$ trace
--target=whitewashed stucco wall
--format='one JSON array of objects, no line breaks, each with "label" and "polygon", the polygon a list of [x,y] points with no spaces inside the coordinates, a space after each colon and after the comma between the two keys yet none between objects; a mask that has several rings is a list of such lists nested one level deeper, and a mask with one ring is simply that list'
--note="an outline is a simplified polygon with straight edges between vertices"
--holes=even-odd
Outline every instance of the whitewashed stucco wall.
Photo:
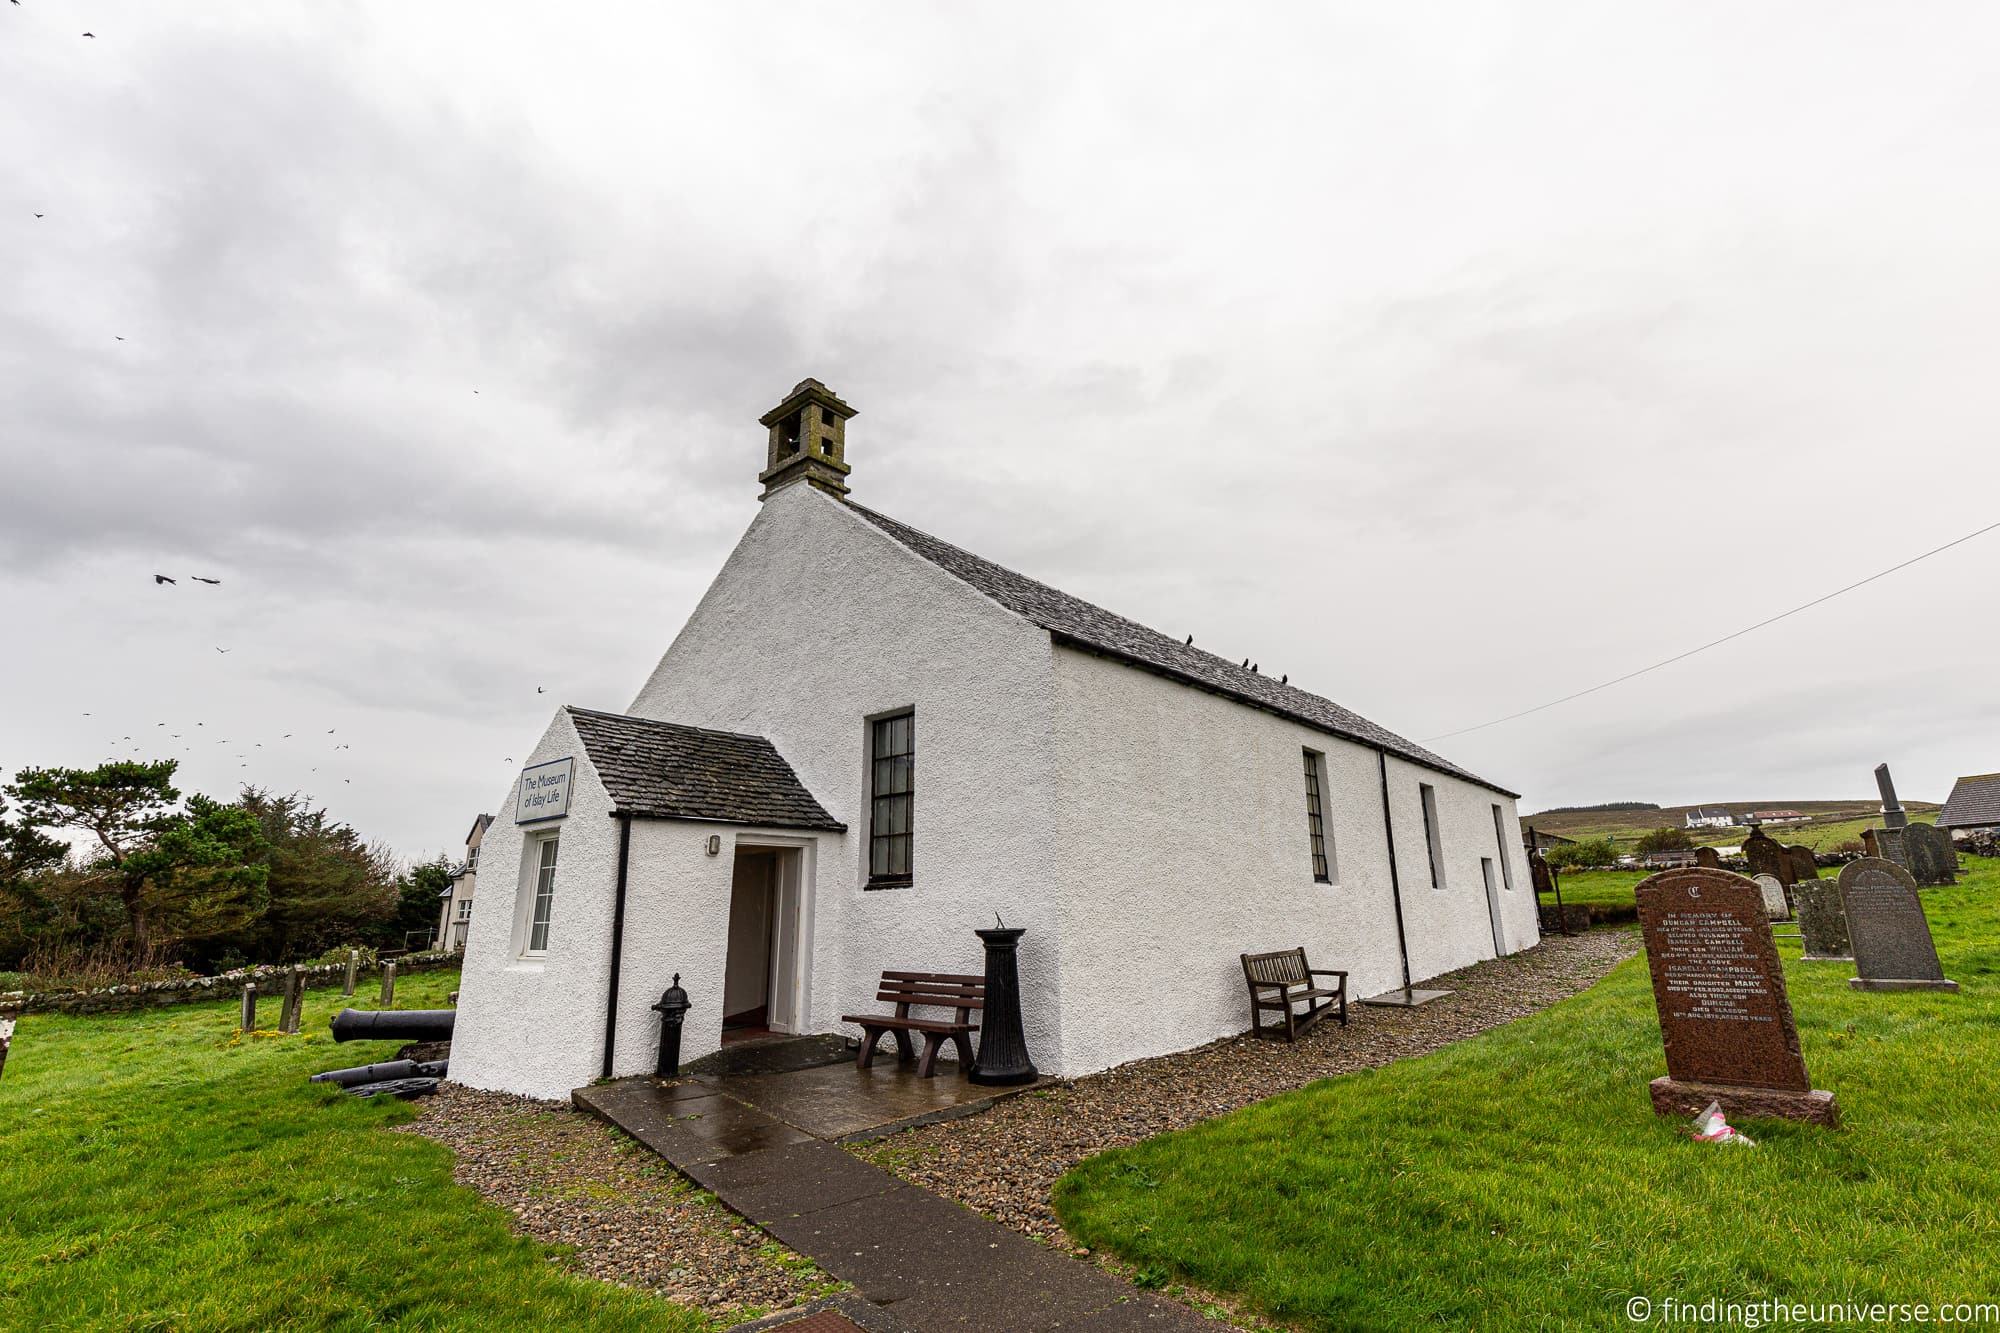
[{"label": "whitewashed stucco wall", "polygon": [[[984,966],[974,928],[992,924],[996,913],[1029,930],[1021,955],[1029,1042],[1038,1059],[1060,1065],[1056,903],[1052,883],[1053,778],[1051,648],[1047,635],[907,550],[841,503],[798,484],[770,498],[629,710],[635,715],[767,736],[815,796],[850,831],[821,838],[817,859],[814,973],[808,1011],[817,1030],[838,1030],[843,1012],[879,1010],[873,998],[880,972],[891,967],[976,972]],[[866,730],[864,718],[913,705],[916,718],[914,884],[902,889],[864,890]],[[720,976],[711,995],[691,995],[697,1003],[719,1004]],[[717,893],[726,913],[727,880]]]},{"label": "whitewashed stucco wall", "polygon": [[[559,710],[522,766],[571,755],[577,757],[569,813],[565,819],[522,827],[513,823],[515,792],[508,789],[481,844],[482,890],[468,935],[451,1056],[451,1079],[469,1086],[558,1099],[599,1075],[618,830],[609,798],[566,713]],[[533,870],[523,858],[528,833],[560,828],[557,879],[546,958],[525,961],[518,956],[516,925],[530,889]]]},{"label": "whitewashed stucco wall", "polygon": [[[1058,893],[1064,906],[1065,1050],[1058,1073],[1074,1074],[1192,1046],[1248,1027],[1239,954],[1304,945],[1314,966],[1348,969],[1354,997],[1401,985],[1377,752],[1114,661],[1063,647],[1055,656],[1059,839]],[[1490,804],[1499,800],[1511,819],[1512,803],[1484,789],[1392,759],[1389,770],[1413,976],[1418,980],[1494,955],[1477,857],[1494,854]],[[1302,757],[1305,747],[1325,754],[1324,815],[1337,869],[1334,884],[1315,883],[1311,871]],[[1416,775],[1437,787],[1449,867],[1449,891],[1430,897]],[[1532,898],[1519,863],[1509,928],[1510,950],[1534,942]]]},{"label": "whitewashed stucco wall", "polygon": [[[886,967],[980,971],[977,929],[1000,915],[1029,931],[1020,951],[1028,1045],[1044,1071],[1068,1076],[1199,1044],[1248,1024],[1238,953],[1305,944],[1316,965],[1349,968],[1356,996],[1400,985],[1376,752],[1125,665],[1052,644],[1046,634],[904,548],[843,505],[803,485],[770,498],[628,711],[638,716],[767,736],[847,834],[647,820],[633,822],[615,1073],[650,1070],[659,1027],[650,1006],[676,971],[693,1001],[682,1052],[688,1060],[718,1047],[734,848],[740,843],[797,846],[805,861],[802,1031],[838,1031],[843,1012],[874,1009],[875,980]],[[527,874],[510,792],[482,847],[483,889],[468,943],[452,1077],[469,1085],[558,1098],[599,1075],[619,823],[566,715],[559,713],[526,763],[573,753],[578,759],[547,960],[530,964],[515,957],[514,927]],[[1498,856],[1491,805],[1514,827],[1511,799],[1392,758],[1389,770],[1413,977],[1420,980],[1493,954],[1480,857]],[[866,718],[913,705],[916,713],[915,884],[905,889],[865,890]],[[1338,882],[1311,880],[1300,750],[1326,755],[1325,808]],[[1534,903],[1518,839],[1506,840],[1516,888],[1501,895],[1510,950],[1536,942]],[[1437,788],[1447,888],[1430,889],[1417,783]]]}]

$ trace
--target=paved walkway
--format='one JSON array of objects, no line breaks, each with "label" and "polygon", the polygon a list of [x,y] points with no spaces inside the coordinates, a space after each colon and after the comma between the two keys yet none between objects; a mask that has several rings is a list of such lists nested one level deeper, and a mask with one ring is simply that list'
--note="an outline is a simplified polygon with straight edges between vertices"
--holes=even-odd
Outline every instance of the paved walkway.
[{"label": "paved walkway", "polygon": [[838,1147],[700,1082],[662,1086],[649,1079],[626,1079],[573,1092],[575,1103],[620,1127],[744,1216],[836,1277],[852,1284],[872,1305],[910,1330],[962,1330],[966,1333],[1042,1333],[1046,1331],[1213,1333],[1217,1326],[1164,1299],[1149,1295],[919,1187],[909,1185]]}]

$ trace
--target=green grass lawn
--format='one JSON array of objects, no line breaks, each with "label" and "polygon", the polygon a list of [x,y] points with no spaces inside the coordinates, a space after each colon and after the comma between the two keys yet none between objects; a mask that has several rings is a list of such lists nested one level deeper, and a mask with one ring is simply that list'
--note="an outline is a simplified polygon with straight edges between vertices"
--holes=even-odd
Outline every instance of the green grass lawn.
[{"label": "green grass lawn", "polygon": [[[1565,905],[1623,906],[1631,907],[1635,905],[1634,888],[1651,872],[1616,870],[1589,870],[1585,871],[1563,871],[1560,876],[1561,897]],[[1541,901],[1552,906],[1554,898],[1544,894]]]},{"label": "green grass lawn", "polygon": [[1813,1083],[1836,1093],[1846,1121],[1838,1132],[1774,1121],[1749,1124],[1756,1148],[1707,1147],[1685,1138],[1683,1122],[1653,1116],[1646,1084],[1666,1070],[1643,956],[1623,964],[1598,986],[1543,1013],[1425,1057],[1335,1079],[1084,1163],[1057,1185],[1056,1209],[1077,1240],[1130,1261],[1146,1281],[1183,1281],[1240,1298],[1264,1316],[1314,1329],[1625,1327],[1628,1298],[1911,1301],[1996,1300],[2000,1283],[2000,861],[1970,859],[1964,882],[1923,895],[1947,973],[1965,988],[1959,995],[1852,992],[1847,965],[1799,962],[1796,940],[1779,944]]},{"label": "green grass lawn", "polygon": [[[234,1003],[182,1005],[138,1014],[81,1018],[24,1017],[0,1084],[0,1328],[254,1329],[479,1328],[704,1329],[704,1318],[661,1300],[569,1275],[548,1261],[553,1251],[513,1233],[503,1212],[452,1183],[450,1152],[421,1136],[383,1132],[414,1117],[411,1107],[388,1098],[363,1102],[304,1079],[309,1071],[392,1058],[398,1042],[331,1043],[326,1021],[342,1004],[338,988],[309,992],[302,1034],[238,1036]],[[458,973],[435,971],[399,980],[399,1008],[442,1007]],[[278,1002],[267,997],[260,1009],[275,1024]]]}]

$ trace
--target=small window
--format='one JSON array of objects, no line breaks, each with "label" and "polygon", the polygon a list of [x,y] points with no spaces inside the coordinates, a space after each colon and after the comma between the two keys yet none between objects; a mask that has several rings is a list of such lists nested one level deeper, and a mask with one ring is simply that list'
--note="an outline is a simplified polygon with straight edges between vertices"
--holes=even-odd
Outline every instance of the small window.
[{"label": "small window", "polygon": [[1498,803],[1491,805],[1496,835],[1497,849],[1504,889],[1510,891],[1515,888],[1511,866],[1511,859],[1508,853],[1509,841],[1507,836],[1505,816],[1502,808]]},{"label": "small window", "polygon": [[1436,804],[1435,789],[1429,784],[1420,784],[1420,793],[1425,829],[1425,837],[1432,887],[1436,889],[1443,889],[1445,885],[1443,870],[1443,855]]},{"label": "small window", "polygon": [[550,835],[535,840],[537,851],[535,886],[525,955],[536,956],[545,954],[547,950],[557,865],[558,836]]},{"label": "small window", "polygon": [[468,920],[472,909],[472,901],[469,897],[459,901],[457,908],[457,919],[462,922]]},{"label": "small window", "polygon": [[887,887],[912,883],[914,764],[914,712],[906,712],[873,720],[870,724],[870,795],[869,886]]},{"label": "small window", "polygon": [[467,849],[466,868],[467,873],[476,872],[479,858],[479,845],[475,844]]},{"label": "small window", "polygon": [[1305,748],[1303,755],[1311,862],[1314,881],[1322,883],[1332,883],[1331,865],[1325,832],[1322,798],[1323,781],[1322,774],[1323,756],[1315,751]]}]

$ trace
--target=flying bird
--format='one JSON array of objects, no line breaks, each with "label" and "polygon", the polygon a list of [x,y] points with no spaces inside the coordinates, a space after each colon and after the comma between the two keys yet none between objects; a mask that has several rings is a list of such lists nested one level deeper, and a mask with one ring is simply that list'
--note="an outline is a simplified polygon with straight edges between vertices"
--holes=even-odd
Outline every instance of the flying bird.
[{"label": "flying bird", "polygon": [[[43,218],[45,215],[41,213],[35,213],[34,217],[38,218]],[[13,0],[13,3],[19,4],[20,0]]]},{"label": "flying bird", "polygon": [[122,341],[127,340],[121,335],[114,335],[115,340]]},{"label": "flying bird", "polygon": [[154,577],[156,585],[167,584],[172,585],[177,584],[177,580],[171,577],[162,575],[155,573]]},{"label": "flying bird", "polygon": [[233,650],[219,647],[215,649],[219,654],[225,654]]},{"label": "flying bird", "polygon": [[537,694],[542,694],[546,692],[543,687],[538,686],[536,690]]},{"label": "flying bird", "polygon": [[89,38],[94,39],[96,35],[92,32],[85,31],[82,35],[85,38]]},{"label": "flying bird", "polygon": [[211,585],[219,585],[221,580],[215,578],[211,578],[200,576],[190,576],[195,581]]},{"label": "flying bird", "polygon": [[280,738],[291,738],[292,733],[286,733]]},{"label": "flying bird", "polygon": [[334,734],[336,729],[330,728],[326,734]]}]

